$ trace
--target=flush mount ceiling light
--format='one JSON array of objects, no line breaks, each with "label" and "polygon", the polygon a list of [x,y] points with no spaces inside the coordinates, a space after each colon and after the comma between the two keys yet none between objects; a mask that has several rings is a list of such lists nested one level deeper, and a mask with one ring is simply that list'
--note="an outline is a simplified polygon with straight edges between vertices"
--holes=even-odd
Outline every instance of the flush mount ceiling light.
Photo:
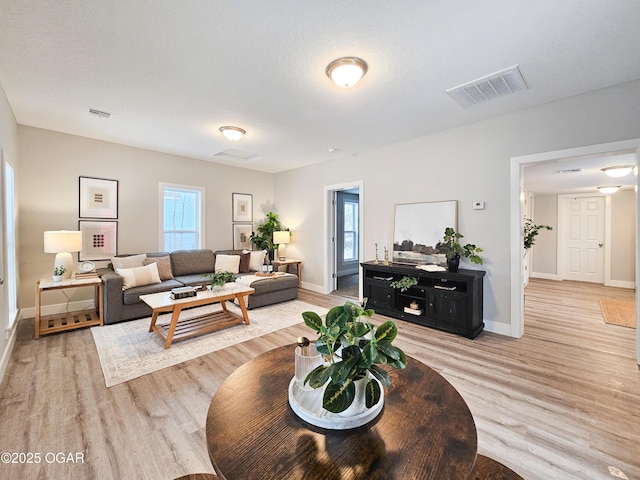
[{"label": "flush mount ceiling light", "polygon": [[355,57],[343,57],[333,61],[327,66],[326,71],[327,76],[333,80],[337,85],[343,88],[348,88],[356,84],[362,77],[366,73],[368,68],[366,62],[359,58]]},{"label": "flush mount ceiling light", "polygon": [[621,187],[619,186],[599,186],[601,187],[597,187],[600,192],[604,194],[612,194],[616,192]]},{"label": "flush mount ceiling light", "polygon": [[623,177],[629,174],[632,170],[634,166],[628,165],[622,166],[615,166],[603,168],[601,169],[604,173],[610,177],[618,178],[619,177]]},{"label": "flush mount ceiling light", "polygon": [[247,132],[243,129],[238,127],[232,126],[223,126],[219,128],[219,129],[222,134],[230,141],[237,141],[241,139]]}]

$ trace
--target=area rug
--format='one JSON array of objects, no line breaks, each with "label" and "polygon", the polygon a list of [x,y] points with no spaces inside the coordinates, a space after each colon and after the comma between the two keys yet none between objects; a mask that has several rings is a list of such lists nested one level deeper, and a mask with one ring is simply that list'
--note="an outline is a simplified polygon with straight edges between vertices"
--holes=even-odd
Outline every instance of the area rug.
[{"label": "area rug", "polygon": [[636,328],[636,309],[635,302],[608,298],[599,298],[602,313],[605,323],[618,325],[632,328]]},{"label": "area rug", "polygon": [[[241,324],[187,339],[176,341],[169,349],[165,349],[163,340],[154,332],[149,332],[150,318],[122,322],[117,324],[91,328],[105,379],[106,386],[110,387],[162,369],[302,322],[301,314],[305,311],[313,311],[321,315],[327,314],[327,309],[294,300],[265,307],[249,310],[250,325]],[[220,310],[219,303],[196,308],[183,312],[183,316],[195,316]],[[170,314],[160,315],[157,324],[169,324]],[[240,308],[228,303],[228,309],[240,314]]]}]

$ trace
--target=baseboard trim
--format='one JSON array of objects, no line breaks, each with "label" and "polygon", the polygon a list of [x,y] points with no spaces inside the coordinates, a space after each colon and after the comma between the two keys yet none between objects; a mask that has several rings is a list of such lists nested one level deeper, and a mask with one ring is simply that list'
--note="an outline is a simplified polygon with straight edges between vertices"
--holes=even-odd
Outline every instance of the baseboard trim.
[{"label": "baseboard trim", "polygon": [[318,293],[323,294],[327,294],[331,292],[327,292],[324,286],[314,284],[302,281],[301,286],[302,288]]},{"label": "baseboard trim", "polygon": [[499,322],[484,320],[484,331],[498,334],[511,337],[516,338],[511,332],[511,325]]},{"label": "baseboard trim", "polygon": [[556,274],[552,274],[537,272],[532,272],[530,275],[531,278],[547,279],[548,280],[562,281],[562,279]]},{"label": "baseboard trim", "polygon": [[12,351],[14,347],[17,335],[17,327],[19,320],[16,320],[13,325],[12,329],[9,331],[11,332],[0,362],[0,384],[2,381],[11,356]]},{"label": "baseboard trim", "polygon": [[631,281],[625,281],[611,280],[604,285],[608,286],[621,288],[632,289],[636,288],[635,287],[635,283]]},{"label": "baseboard trim", "polygon": [[[95,302],[92,300],[82,300],[73,302],[41,306],[41,315],[52,315],[64,313],[70,311],[78,311],[93,308],[95,308]],[[35,307],[27,307],[29,308],[21,309],[20,318],[35,318]]]}]

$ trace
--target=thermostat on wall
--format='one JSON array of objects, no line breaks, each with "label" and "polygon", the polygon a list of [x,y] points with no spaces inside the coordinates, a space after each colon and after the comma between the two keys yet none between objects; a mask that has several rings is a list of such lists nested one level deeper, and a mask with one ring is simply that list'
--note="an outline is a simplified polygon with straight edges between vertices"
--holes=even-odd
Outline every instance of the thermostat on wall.
[{"label": "thermostat on wall", "polygon": [[481,210],[485,209],[485,202],[483,201],[474,201],[473,204],[473,209],[476,210]]}]

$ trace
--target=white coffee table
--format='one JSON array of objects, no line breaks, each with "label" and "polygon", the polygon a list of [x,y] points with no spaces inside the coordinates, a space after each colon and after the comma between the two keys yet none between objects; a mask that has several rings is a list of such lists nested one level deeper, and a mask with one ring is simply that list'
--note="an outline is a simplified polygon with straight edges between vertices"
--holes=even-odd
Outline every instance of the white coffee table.
[{"label": "white coffee table", "polygon": [[[207,290],[198,291],[197,296],[175,300],[170,299],[170,292],[165,292],[140,296],[141,300],[147,304],[153,311],[149,332],[155,331],[165,342],[165,349],[170,348],[172,341],[198,335],[241,323],[250,324],[245,301],[245,297],[253,293],[255,289],[237,284],[233,289],[225,286],[224,290],[214,292]],[[181,320],[179,315],[185,309],[206,305],[220,302],[221,310],[216,312]],[[227,309],[226,302],[236,300],[242,312],[242,316],[235,314]],[[172,312],[170,323],[165,325],[156,325],[159,314]]]}]

